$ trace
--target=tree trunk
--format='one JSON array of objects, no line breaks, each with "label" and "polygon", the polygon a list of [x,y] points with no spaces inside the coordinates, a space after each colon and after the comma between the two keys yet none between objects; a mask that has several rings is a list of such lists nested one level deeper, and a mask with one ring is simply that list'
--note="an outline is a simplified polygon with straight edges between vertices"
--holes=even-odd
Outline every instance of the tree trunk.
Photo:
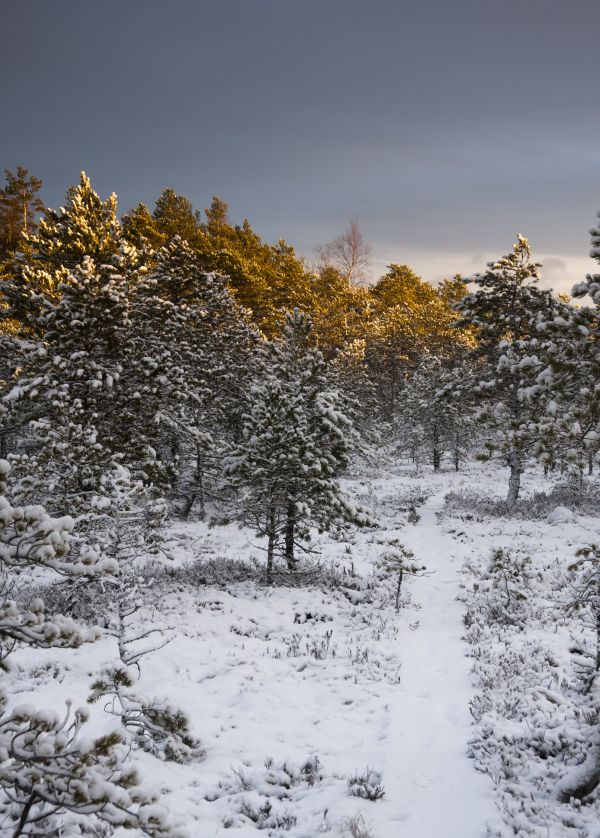
[{"label": "tree trunk", "polygon": [[508,456],[508,464],[510,468],[509,487],[507,498],[507,503],[510,508],[515,505],[519,497],[522,469],[521,460],[519,454],[516,450],[512,450]]},{"label": "tree trunk", "polygon": [[13,838],[18,838],[21,836],[29,818],[30,811],[34,804],[37,797],[35,790],[30,795],[24,807],[20,818],[16,828],[13,834]]},{"label": "tree trunk", "polygon": [[267,584],[270,585],[273,583],[273,573],[274,555],[276,535],[275,528],[275,514],[274,509],[271,509],[269,513],[268,534],[267,560],[266,579]]},{"label": "tree trunk", "polygon": [[182,516],[184,520],[188,519],[194,505],[198,500],[199,512],[199,519],[203,520],[205,516],[205,498],[201,452],[198,447],[196,454],[196,462],[192,487],[184,501],[182,512]]},{"label": "tree trunk", "polygon": [[395,409],[396,397],[396,359],[394,354],[392,358],[392,369],[390,403],[390,418],[393,418]]},{"label": "tree trunk", "polygon": [[441,463],[441,454],[439,446],[440,445],[439,432],[438,428],[437,423],[435,423],[432,430],[432,443],[433,467],[435,472],[439,471]]},{"label": "tree trunk", "polygon": [[293,500],[289,500],[287,507],[287,514],[285,534],[285,557],[289,571],[295,570],[294,569],[296,562],[294,555],[294,538],[296,519],[296,508]]},{"label": "tree trunk", "polygon": [[595,590],[595,594],[593,602],[593,612],[595,620],[596,640],[596,672],[600,673],[600,566],[596,566]]},{"label": "tree trunk", "polygon": [[460,452],[459,439],[458,434],[455,434],[454,445],[454,461],[455,471],[458,472],[460,463]]},{"label": "tree trunk", "polygon": [[400,607],[400,600],[401,592],[403,577],[403,568],[401,567],[399,572],[397,588],[396,594],[395,607],[396,612],[398,612]]},{"label": "tree trunk", "polygon": [[590,477],[593,473],[594,459],[594,455],[592,451],[591,450],[588,454],[588,474]]},{"label": "tree trunk", "polygon": [[128,667],[128,659],[125,634],[126,634],[126,622],[125,603],[126,595],[123,582],[119,582],[118,586],[117,617],[117,639],[118,655],[121,662]]}]

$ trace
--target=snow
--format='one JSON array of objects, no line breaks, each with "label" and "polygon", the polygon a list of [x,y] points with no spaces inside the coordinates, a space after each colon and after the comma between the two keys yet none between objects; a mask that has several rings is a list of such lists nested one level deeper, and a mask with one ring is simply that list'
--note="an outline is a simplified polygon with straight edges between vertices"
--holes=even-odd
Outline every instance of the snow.
[{"label": "snow", "polygon": [[549,514],[546,519],[548,523],[552,525],[568,523],[574,520],[574,513],[569,509],[563,506],[556,506]]},{"label": "snow", "polygon": [[[573,621],[558,631],[555,610],[537,616],[530,629],[489,629],[480,647],[498,684],[487,694],[481,686],[479,663],[465,641],[464,611],[482,596],[472,585],[472,568],[486,568],[492,548],[531,558],[533,568],[566,567],[580,545],[598,540],[597,522],[559,505],[537,520],[495,518],[468,504],[463,511],[445,503],[446,493],[478,491],[486,497],[503,495],[507,472],[493,465],[470,464],[464,472],[415,475],[410,467],[388,465],[377,475],[357,475],[344,481],[344,490],[379,521],[377,527],[356,530],[341,539],[319,536],[323,559],[338,566],[340,584],[293,588],[260,586],[250,572],[253,562],[265,563],[252,532],[231,526],[210,529],[203,523],[173,524],[168,537],[173,577],[161,580],[148,593],[145,617],[173,641],[142,659],[139,692],[152,698],[168,695],[168,704],[187,713],[205,756],[184,764],[164,762],[142,751],[134,752],[141,779],[161,791],[160,800],[196,836],[254,837],[261,828],[265,835],[313,838],[319,834],[348,835],[348,820],[361,815],[374,838],[477,838],[514,835],[597,838],[591,817],[579,814],[572,830],[557,820],[560,811],[534,773],[525,773],[518,794],[539,796],[542,815],[550,825],[548,833],[537,828],[537,815],[507,814],[504,782],[495,780],[479,746],[490,709],[477,722],[469,710],[491,695],[496,729],[508,739],[545,717],[554,720],[544,728],[548,741],[559,740],[563,716],[573,728],[572,698],[534,669],[522,672],[523,718],[504,717],[498,708],[510,690],[495,667],[504,642],[517,655],[546,644],[565,669],[569,664],[566,642],[578,625]],[[77,650],[21,650],[14,655],[14,672],[5,678],[14,704],[30,703],[64,713],[65,694],[76,704],[85,704],[94,675],[117,659],[114,639],[108,637]],[[404,579],[400,611],[394,611],[395,581],[378,572],[378,565],[394,541],[409,549],[428,575]],[[224,558],[249,566],[248,578],[230,581],[225,562],[220,583],[183,584],[183,567],[196,560],[219,562]],[[91,706],[87,737],[105,733],[117,724],[98,703]],[[541,475],[526,475],[524,481],[530,493],[548,487]],[[380,784],[385,792],[381,799],[367,799]]]},{"label": "snow", "polygon": [[466,752],[470,722],[468,704],[472,691],[462,637],[462,606],[456,599],[462,562],[459,552],[449,536],[440,529],[436,514],[443,506],[443,490],[430,497],[419,511],[420,520],[402,533],[402,541],[420,558],[433,576],[415,581],[421,606],[418,616],[418,626],[402,645],[402,678],[397,699],[390,709],[390,723],[384,772],[387,792],[395,807],[392,813],[381,812],[379,819],[372,818],[378,827],[376,834],[383,836],[444,836],[448,838],[481,838],[486,820],[492,813],[490,782],[475,773]]}]

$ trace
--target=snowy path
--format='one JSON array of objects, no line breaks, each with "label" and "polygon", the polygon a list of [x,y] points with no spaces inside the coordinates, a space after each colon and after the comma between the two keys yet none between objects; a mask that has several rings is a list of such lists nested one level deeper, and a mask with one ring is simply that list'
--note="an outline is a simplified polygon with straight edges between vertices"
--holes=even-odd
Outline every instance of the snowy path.
[{"label": "snowy path", "polygon": [[370,806],[368,814],[379,838],[484,838],[486,820],[494,815],[493,791],[489,780],[476,772],[466,753],[468,739],[471,734],[468,701],[472,694],[469,681],[469,668],[462,639],[462,605],[455,600],[458,592],[458,574],[462,561],[455,542],[439,526],[436,513],[443,505],[443,492],[430,498],[419,511],[421,515],[419,522],[398,533],[404,543],[435,575],[414,581],[413,591],[422,608],[416,615],[420,626],[399,639],[402,644],[402,677],[397,703],[389,708],[389,725],[384,733],[387,758],[382,768],[388,804],[385,813]]}]

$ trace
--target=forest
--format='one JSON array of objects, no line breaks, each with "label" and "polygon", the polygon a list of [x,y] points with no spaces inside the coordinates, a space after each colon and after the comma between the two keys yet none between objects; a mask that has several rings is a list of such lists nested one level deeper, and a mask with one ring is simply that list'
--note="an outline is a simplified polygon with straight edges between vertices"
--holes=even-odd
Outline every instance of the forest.
[{"label": "forest", "polygon": [[[370,272],[370,247],[357,220],[306,258],[284,240],[269,244],[245,219],[236,224],[219,196],[203,211],[173,189],[164,189],[153,205],[120,210],[115,195],[100,197],[85,172],[67,190],[62,208],[44,207],[41,180],[21,167],[6,171],[0,199],[0,832],[7,836],[213,835],[334,836],[398,838],[397,824],[408,819],[412,837],[442,838],[444,814],[420,794],[431,783],[442,785],[463,836],[597,836],[600,811],[600,538],[597,529],[600,450],[600,274],[589,274],[566,295],[542,286],[543,269],[524,234],[471,277],[450,276],[433,286],[400,260],[375,279]],[[600,224],[591,229],[591,257],[600,263]]]}]

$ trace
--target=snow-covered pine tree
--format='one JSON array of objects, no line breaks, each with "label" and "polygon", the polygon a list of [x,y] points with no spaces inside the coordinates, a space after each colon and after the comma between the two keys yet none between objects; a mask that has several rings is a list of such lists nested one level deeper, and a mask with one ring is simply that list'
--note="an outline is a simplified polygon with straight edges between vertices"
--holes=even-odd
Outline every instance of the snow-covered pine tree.
[{"label": "snow-covered pine tree", "polygon": [[468,439],[473,426],[468,406],[465,401],[451,394],[457,381],[462,373],[459,367],[452,366],[435,356],[426,354],[414,374],[402,389],[398,402],[398,414],[395,420],[400,446],[409,451],[415,463],[423,461],[431,463],[435,471],[440,469],[444,455],[448,452],[457,471],[468,446]]},{"label": "snow-covered pine tree", "polygon": [[98,504],[95,534],[98,552],[118,564],[120,572],[118,577],[110,581],[113,609],[106,632],[113,635],[117,643],[118,662],[105,665],[92,685],[91,702],[106,698],[105,709],[120,719],[126,730],[133,734],[131,742],[164,759],[184,762],[202,753],[197,742],[190,733],[188,718],[166,698],[150,698],[132,689],[140,677],[140,661],[144,656],[161,648],[171,640],[170,633],[143,614],[151,579],[144,580],[144,560],[160,545],[160,528],[164,517],[165,503],[140,482],[133,481],[127,469],[118,467],[106,477],[104,497]]},{"label": "snow-covered pine tree", "polygon": [[[64,286],[68,284],[73,270],[88,256],[102,263],[109,260],[120,248],[119,225],[116,215],[116,200],[114,196],[103,202],[92,188],[89,179],[82,173],[79,185],[68,189],[65,206],[58,211],[48,210],[35,231],[23,238],[21,250],[9,266],[1,288],[2,302],[0,315],[12,324],[13,337],[11,351],[13,370],[30,365],[33,356],[45,353],[43,342],[47,330],[46,315],[59,300]],[[28,435],[24,430],[29,422],[39,418],[39,412],[34,409],[24,409],[22,403],[16,411],[13,401],[4,401],[0,417],[0,436],[6,457],[9,452],[8,442],[14,443],[19,437],[22,449]],[[15,396],[14,379],[7,384]]]},{"label": "snow-covered pine tree", "polygon": [[354,426],[360,436],[364,451],[377,445],[381,439],[381,426],[378,421],[380,409],[377,396],[377,388],[371,377],[366,361],[366,341],[357,339],[344,346],[333,355],[330,366],[337,387],[346,401],[346,412],[352,420]]},{"label": "snow-covered pine tree", "polygon": [[12,386],[15,373],[19,366],[21,359],[21,352],[19,343],[13,335],[7,334],[0,334],[0,458],[6,459],[13,438],[16,434],[18,429],[13,423],[11,414],[10,405],[3,402],[3,397]]},{"label": "snow-covered pine tree", "polygon": [[24,246],[11,267],[8,280],[2,285],[2,295],[8,309],[2,315],[18,322],[25,333],[39,336],[40,316],[46,300],[60,297],[59,285],[68,282],[69,272],[87,256],[102,264],[109,261],[120,248],[120,225],[116,215],[117,201],[114,193],[104,202],[94,190],[87,175],[82,171],[79,184],[67,189],[65,205],[58,210],[48,209],[40,221],[34,234],[24,237]]},{"label": "snow-covered pine tree", "polygon": [[580,612],[582,625],[592,630],[594,641],[593,649],[580,648],[582,659],[581,670],[584,677],[586,691],[592,694],[592,705],[590,709],[590,718],[596,720],[588,746],[587,758],[575,768],[573,773],[562,780],[559,790],[559,798],[564,801],[586,799],[600,786],[600,728],[597,722],[597,698],[593,693],[600,671],[600,546],[592,544],[577,550],[577,560],[569,568],[572,575],[572,596],[567,606],[570,611]]},{"label": "snow-covered pine tree", "polygon": [[235,494],[234,501],[239,519],[254,526],[258,534],[267,538],[267,582],[272,583],[275,556],[281,546],[289,569],[293,569],[296,563],[295,548],[308,539],[311,525],[327,531],[335,522],[344,521],[365,524],[368,520],[342,493],[337,478],[342,468],[347,464],[354,436],[351,422],[341,408],[340,394],[332,384],[330,374],[320,351],[309,344],[311,319],[296,310],[287,317],[281,338],[262,347],[262,376],[253,383],[248,395],[241,439],[232,448],[225,462],[225,473],[229,487]]},{"label": "snow-covered pine tree", "polygon": [[[600,445],[600,358],[598,351],[600,336],[600,275],[588,275],[585,281],[577,284],[573,289],[573,296],[581,298],[589,295],[594,303],[594,307],[563,304],[560,311],[538,323],[540,342],[539,358],[541,365],[535,382],[527,391],[528,400],[536,406],[538,416],[536,424],[537,452],[546,467],[560,466],[562,472],[566,470],[582,490],[585,470],[591,473]],[[591,255],[600,260],[598,253],[599,231],[593,227]]]},{"label": "snow-covered pine tree", "polygon": [[131,300],[144,269],[137,267],[137,254],[127,245],[106,264],[99,265],[87,256],[69,273],[69,281],[60,286],[60,298],[45,301],[41,321],[43,339],[31,344],[18,381],[4,398],[13,422],[29,425],[29,442],[14,459],[15,476],[20,482],[17,495],[22,502],[41,501],[61,508],[66,502],[75,513],[88,510],[102,478],[118,462],[123,462],[140,478],[166,491],[175,473],[175,459],[168,450],[160,461],[156,448],[161,410],[171,391],[167,384],[182,377],[174,369],[168,347],[154,345],[141,339],[132,322],[136,312]]},{"label": "snow-covered pine tree", "polygon": [[405,576],[418,577],[427,574],[427,567],[418,563],[415,559],[414,553],[395,540],[392,540],[389,544],[389,548],[383,556],[379,563],[379,567],[384,575],[396,578],[395,591],[395,609],[397,613],[400,609],[403,581]]},{"label": "snow-covered pine tree", "polygon": [[480,417],[492,431],[491,450],[499,451],[505,458],[510,469],[507,503],[512,506],[517,501],[526,457],[536,443],[535,425],[536,405],[524,396],[533,384],[540,367],[539,354],[541,342],[538,326],[560,315],[566,307],[549,292],[536,287],[541,265],[531,261],[531,250],[527,239],[519,235],[511,253],[489,264],[484,274],[477,274],[469,281],[478,286],[478,290],[468,294],[455,305],[459,316],[458,325],[472,328],[476,337],[476,345],[467,355],[473,366],[466,367],[468,373],[455,390],[459,398],[462,391],[481,405]]},{"label": "snow-covered pine tree", "polygon": [[188,517],[194,506],[203,515],[205,494],[220,472],[220,453],[224,446],[239,434],[243,397],[252,375],[253,349],[260,339],[246,313],[233,298],[223,277],[205,273],[197,256],[183,239],[176,237],[156,253],[156,267],[139,287],[136,296],[134,326],[152,356],[168,351],[172,369],[178,370],[178,375],[170,373],[165,382],[165,398],[161,412],[166,444],[177,451],[180,461],[179,478],[175,490],[183,517]]},{"label": "snow-covered pine tree", "polygon": [[[155,837],[172,835],[164,809],[158,805],[156,795],[142,786],[127,759],[127,750],[119,733],[110,733],[92,741],[79,735],[88,715],[85,708],[70,712],[70,701],[64,717],[51,710],[38,710],[30,705],[10,707],[9,695],[0,687],[0,832],[13,836],[52,834],[67,818],[72,823],[94,816],[113,826],[135,828]],[[10,465],[0,459],[0,669],[7,670],[11,653],[20,645],[39,647],[75,647],[98,638],[98,630],[85,628],[61,615],[46,616],[43,601],[34,600],[25,612],[10,597],[12,572],[40,566],[71,576],[117,573],[118,567],[114,561],[89,549],[74,550],[69,538],[75,522],[69,517],[51,518],[42,507],[19,507],[12,504],[5,494]]]}]

